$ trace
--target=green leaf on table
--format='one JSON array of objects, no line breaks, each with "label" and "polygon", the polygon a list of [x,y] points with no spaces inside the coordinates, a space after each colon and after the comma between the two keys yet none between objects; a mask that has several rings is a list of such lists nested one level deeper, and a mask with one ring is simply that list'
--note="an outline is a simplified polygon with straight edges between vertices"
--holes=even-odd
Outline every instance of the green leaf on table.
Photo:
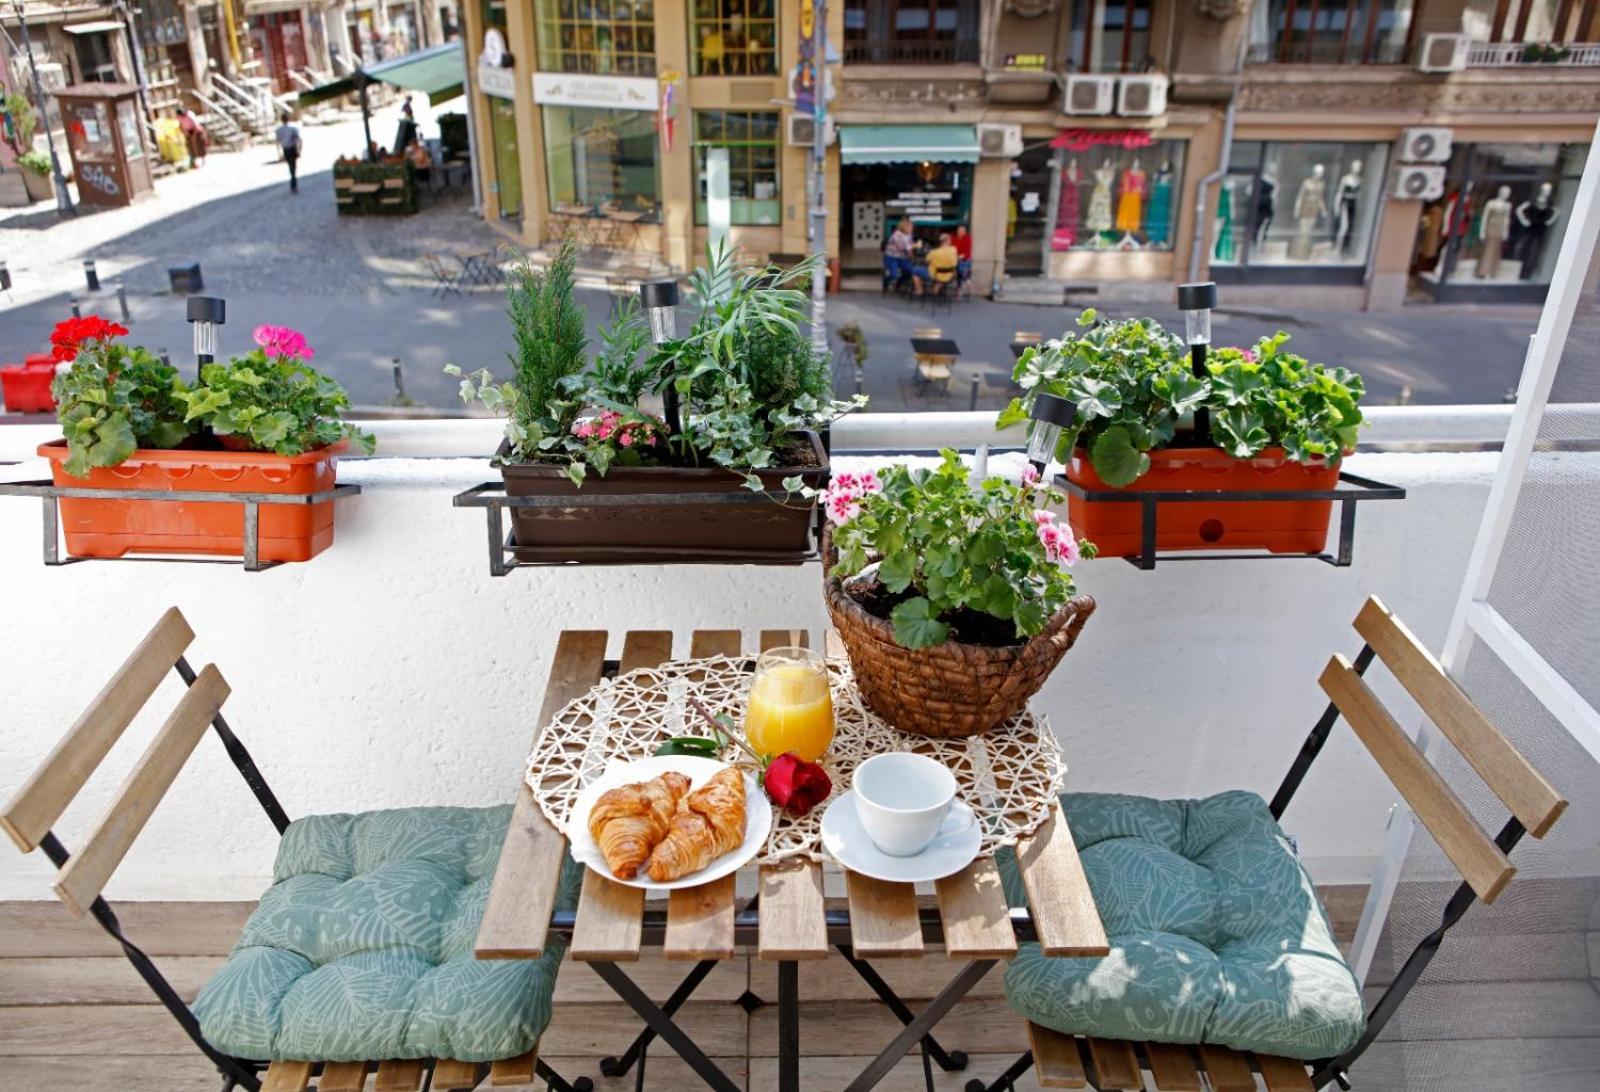
[{"label": "green leaf on table", "polygon": [[674,737],[657,746],[651,753],[656,756],[683,756],[715,758],[720,754],[722,747],[721,741],[705,737]]},{"label": "green leaf on table", "polygon": [[1115,487],[1126,486],[1137,480],[1150,468],[1150,457],[1136,447],[1128,429],[1122,426],[1111,426],[1095,439],[1090,450],[1090,458],[1096,472],[1106,484]]},{"label": "green leaf on table", "polygon": [[918,649],[942,644],[948,637],[950,627],[933,616],[930,602],[925,598],[917,597],[898,604],[891,613],[896,642],[907,649]]}]

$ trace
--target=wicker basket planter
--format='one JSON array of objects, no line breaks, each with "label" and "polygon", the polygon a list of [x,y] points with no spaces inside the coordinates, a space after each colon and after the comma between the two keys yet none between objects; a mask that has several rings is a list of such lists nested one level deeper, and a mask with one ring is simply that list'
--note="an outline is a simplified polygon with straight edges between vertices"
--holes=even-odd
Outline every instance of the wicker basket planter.
[{"label": "wicker basket planter", "polygon": [[1022,711],[1075,641],[1096,605],[1092,597],[1081,595],[1068,602],[1035,638],[1009,648],[951,642],[915,651],[896,644],[891,622],[870,613],[847,592],[838,578],[829,577],[825,586],[826,604],[834,626],[846,648],[857,685],[867,706],[900,731],[936,738],[962,738],[986,732]]}]

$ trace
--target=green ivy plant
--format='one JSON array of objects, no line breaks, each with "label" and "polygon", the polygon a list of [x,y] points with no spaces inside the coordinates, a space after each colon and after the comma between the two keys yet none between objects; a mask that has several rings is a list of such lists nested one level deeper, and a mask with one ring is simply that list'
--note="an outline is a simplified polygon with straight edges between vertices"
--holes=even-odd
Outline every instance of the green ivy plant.
[{"label": "green ivy plant", "polygon": [[182,396],[185,390],[175,368],[143,349],[107,338],[83,342],[71,367],[58,372],[51,385],[69,454],[63,467],[72,477],[87,478],[91,469],[117,466],[129,458],[137,448],[174,448],[186,440],[196,429],[184,419]]},{"label": "green ivy plant", "polygon": [[349,401],[340,384],[291,356],[270,356],[259,348],[225,363],[208,363],[201,367],[199,385],[175,391],[175,399],[184,407],[183,422],[206,427],[226,445],[292,457],[350,438],[368,455],[375,449],[374,437],[340,418]]},{"label": "green ivy plant", "polygon": [[1294,461],[1337,460],[1354,446],[1362,418],[1358,403],[1365,389],[1359,376],[1343,368],[1327,368],[1285,351],[1286,333],[1264,338],[1251,350],[1215,349],[1208,356],[1206,377],[1194,376],[1184,342],[1149,318],[1100,322],[1092,309],[1082,312],[1077,330],[1022,352],[1012,377],[1024,391],[1000,413],[997,423],[1002,429],[1027,422],[1036,396],[1041,390],[1076,402],[1076,422],[1062,433],[1056,457],[1066,463],[1074,448],[1083,447],[1098,476],[1113,488],[1130,485],[1150,469],[1149,451],[1169,446],[1181,425],[1203,406],[1210,411],[1210,441],[1238,458],[1250,458],[1270,446],[1281,446]]},{"label": "green ivy plant", "polygon": [[1034,477],[1020,484],[994,476],[974,487],[957,452],[945,448],[938,467],[914,469],[895,464],[876,475],[838,474],[823,498],[838,558],[829,574],[848,581],[869,571],[896,600],[890,614],[897,643],[912,650],[945,643],[961,611],[975,612],[1009,624],[1019,642],[1039,633],[1074,594],[1075,584],[1067,568],[1081,556],[1094,557],[1092,544],[1073,540],[1070,528],[1036,505],[1042,499],[1059,504],[1064,498],[1054,490],[1040,490]]}]

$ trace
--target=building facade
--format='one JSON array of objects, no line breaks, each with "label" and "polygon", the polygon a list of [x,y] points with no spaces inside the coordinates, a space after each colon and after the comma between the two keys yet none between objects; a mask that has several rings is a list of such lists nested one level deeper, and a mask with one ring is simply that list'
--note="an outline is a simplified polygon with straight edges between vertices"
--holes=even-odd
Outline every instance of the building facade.
[{"label": "building facade", "polygon": [[820,87],[833,133],[826,170],[827,252],[848,271],[876,273],[886,232],[902,217],[927,236],[961,222],[973,232],[975,285],[1011,297],[1089,289],[1113,298],[1170,298],[1173,284],[1204,276],[1230,285],[1229,299],[1307,297],[1327,306],[1395,307],[1409,298],[1511,300],[1542,296],[1600,108],[1598,0],[961,0],[829,0],[829,50],[819,79],[808,62],[811,0],[471,0],[462,9],[486,216],[528,246],[577,231],[600,245],[649,251],[679,270],[690,267],[706,242],[706,152],[727,149],[733,243],[754,256],[806,252],[807,98]]}]

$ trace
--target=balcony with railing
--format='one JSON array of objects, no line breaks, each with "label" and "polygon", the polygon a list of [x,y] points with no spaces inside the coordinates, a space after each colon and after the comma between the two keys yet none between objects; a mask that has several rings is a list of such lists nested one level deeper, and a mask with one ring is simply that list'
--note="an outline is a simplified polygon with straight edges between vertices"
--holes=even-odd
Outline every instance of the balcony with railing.
[{"label": "balcony with railing", "polygon": [[875,40],[847,40],[844,47],[844,61],[850,64],[899,65],[975,63],[979,60],[979,43],[974,40],[888,38]]},{"label": "balcony with railing", "polygon": [[1600,43],[1577,43],[1563,44],[1503,42],[1472,42],[1468,48],[1467,68],[1584,67],[1600,66]]}]

